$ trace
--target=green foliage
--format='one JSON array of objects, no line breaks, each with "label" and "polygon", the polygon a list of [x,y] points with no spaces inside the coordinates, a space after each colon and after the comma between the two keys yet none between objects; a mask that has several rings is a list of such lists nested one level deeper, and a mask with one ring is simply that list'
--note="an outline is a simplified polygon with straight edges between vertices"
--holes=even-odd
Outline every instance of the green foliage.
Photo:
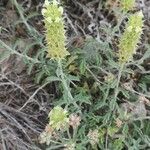
[{"label": "green foliage", "polygon": [[[149,76],[143,66],[145,61],[149,58],[150,54],[149,44],[147,49],[148,49],[140,59],[134,60],[133,55],[136,51],[143,29],[143,16],[141,12],[133,13],[127,13],[134,7],[134,0],[121,1],[121,6],[124,12],[119,12],[124,20],[128,15],[129,17],[122,35],[117,35],[119,43],[118,47],[119,55],[119,61],[117,53],[113,48],[112,44],[107,41],[97,40],[91,37],[85,39],[85,42],[82,48],[77,48],[73,47],[67,51],[65,46],[66,38],[64,27],[64,21],[62,16],[63,10],[62,6],[55,0],[51,2],[46,0],[43,7],[42,11],[46,31],[44,36],[40,35],[32,28],[28,31],[33,38],[35,42],[30,45],[27,45],[24,52],[20,53],[14,48],[8,47],[4,42],[0,41],[1,45],[9,50],[1,54],[2,61],[13,53],[23,58],[29,69],[28,68],[30,74],[35,66],[37,73],[35,77],[36,82],[40,84],[46,85],[52,82],[56,83],[56,87],[59,92],[59,96],[51,104],[55,106],[50,112],[48,118],[49,118],[48,123],[45,129],[41,134],[39,142],[47,144],[47,149],[86,150],[108,149],[113,150],[148,148],[150,141],[150,129],[149,120],[148,116],[142,117],[134,116],[135,111],[138,111],[137,105],[141,102],[140,96],[143,96],[145,101],[150,98],[148,89],[150,83]],[[110,29],[106,28],[104,29],[109,36],[111,40],[116,38],[116,32],[122,33],[119,28],[121,25],[119,20],[118,24]],[[29,50],[35,45],[40,45],[41,48],[32,56],[28,56]],[[134,67],[139,69],[141,73],[141,76],[137,84],[136,73]],[[46,38],[46,47],[42,42],[45,36]]]},{"label": "green foliage", "polygon": [[116,150],[122,150],[124,146],[123,141],[120,139],[116,139],[113,143],[113,148],[111,149]]}]

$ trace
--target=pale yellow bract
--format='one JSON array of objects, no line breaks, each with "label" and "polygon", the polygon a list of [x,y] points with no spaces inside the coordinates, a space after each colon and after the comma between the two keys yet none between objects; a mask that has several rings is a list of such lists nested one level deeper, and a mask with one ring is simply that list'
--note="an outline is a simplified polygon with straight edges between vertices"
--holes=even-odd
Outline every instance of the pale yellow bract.
[{"label": "pale yellow bract", "polygon": [[63,10],[63,9],[56,0],[54,0],[51,2],[50,2],[47,0],[45,0],[44,6],[42,10],[42,15],[44,16],[44,20],[46,32],[45,31],[46,35],[47,51],[47,57],[53,59],[58,60],[67,58],[65,57],[70,54],[66,49],[66,43],[65,45],[66,39],[64,25],[63,16],[62,18]]},{"label": "pale yellow bract", "polygon": [[130,61],[131,59],[132,61],[133,54],[137,53],[136,52],[136,48],[137,48],[139,41],[140,43],[140,38],[142,33],[143,21],[143,15],[141,11],[139,12],[134,14],[129,17],[129,19],[128,24],[127,24],[124,32],[121,38],[120,37],[119,50],[119,61],[122,65],[123,64]]}]

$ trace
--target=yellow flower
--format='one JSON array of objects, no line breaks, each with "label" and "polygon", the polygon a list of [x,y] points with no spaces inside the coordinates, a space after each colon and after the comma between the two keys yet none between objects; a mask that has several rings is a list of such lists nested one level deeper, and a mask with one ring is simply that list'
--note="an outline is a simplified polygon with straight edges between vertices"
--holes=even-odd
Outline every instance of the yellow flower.
[{"label": "yellow flower", "polygon": [[49,116],[50,121],[49,125],[53,128],[57,130],[66,128],[67,127],[69,122],[69,118],[66,116],[68,116],[68,112],[62,108],[58,106],[55,107],[50,111]]},{"label": "yellow flower", "polygon": [[46,30],[46,34],[47,50],[47,57],[51,58],[52,59],[58,60],[59,59],[64,59],[69,53],[66,49],[65,44],[66,38],[65,33],[64,24],[62,16],[63,12],[63,8],[60,6],[59,6],[57,1],[55,0],[52,1],[51,3],[47,0],[45,0],[44,6],[42,10],[42,14],[44,17],[44,21]]},{"label": "yellow flower", "polygon": [[142,35],[143,20],[143,16],[142,12],[137,12],[139,13],[134,14],[129,17],[129,20],[124,33],[123,34],[120,40],[119,47],[119,62],[122,64],[127,62],[131,60],[132,60],[133,55],[136,51],[137,45],[140,41],[141,33]]},{"label": "yellow flower", "polygon": [[121,3],[121,7],[123,11],[128,11],[133,9],[135,5],[135,0],[121,0],[120,3]]}]

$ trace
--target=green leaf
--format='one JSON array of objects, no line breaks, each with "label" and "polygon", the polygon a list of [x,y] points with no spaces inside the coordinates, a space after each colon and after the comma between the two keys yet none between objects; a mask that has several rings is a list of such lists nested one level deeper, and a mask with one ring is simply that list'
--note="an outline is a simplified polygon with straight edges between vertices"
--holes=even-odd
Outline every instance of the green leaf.
[{"label": "green leaf", "polygon": [[35,64],[31,63],[28,68],[28,75],[30,75],[33,69],[34,65]]},{"label": "green leaf", "polygon": [[123,127],[122,134],[123,132],[124,136],[127,136],[129,129],[128,125],[127,124],[126,122]]},{"label": "green leaf", "polygon": [[141,78],[141,82],[143,82],[149,84],[150,84],[150,75],[146,75]]},{"label": "green leaf", "polygon": [[4,61],[5,59],[9,58],[11,54],[10,51],[6,50],[5,50],[1,52],[0,55],[0,63]]},{"label": "green leaf", "polygon": [[130,99],[129,91],[127,91],[123,89],[121,89],[121,92],[125,98]]},{"label": "green leaf", "polygon": [[79,82],[80,81],[79,77],[71,75],[68,75],[67,78],[71,81],[78,81]]},{"label": "green leaf", "polygon": [[79,94],[75,96],[75,100],[81,102],[79,103],[83,103],[90,104],[91,106],[90,96],[80,93]]},{"label": "green leaf", "polygon": [[99,140],[102,145],[104,142],[104,138],[106,131],[105,129],[99,129]]},{"label": "green leaf", "polygon": [[85,60],[83,60],[80,65],[80,70],[81,74],[84,74],[86,70],[86,64]]},{"label": "green leaf", "polygon": [[117,79],[115,79],[111,82],[113,83],[110,83],[110,88],[114,89],[115,88],[117,83]]},{"label": "green leaf", "polygon": [[119,70],[119,66],[120,67],[118,63],[119,62],[116,62],[110,59],[109,61],[108,59],[108,64],[113,68],[115,68]]},{"label": "green leaf", "polygon": [[35,17],[40,16],[40,14],[36,12],[33,12],[29,14],[26,18],[27,20],[32,18]]},{"label": "green leaf", "polygon": [[38,83],[39,84],[42,77],[44,76],[45,72],[46,71],[41,70],[40,72],[36,74],[36,78],[35,79],[36,83]]},{"label": "green leaf", "polygon": [[113,97],[110,102],[110,106],[109,104],[110,110],[112,110],[112,112],[117,104],[115,99]]},{"label": "green leaf", "polygon": [[45,83],[43,84],[52,82],[57,81],[61,81],[61,79],[57,77],[53,76],[49,77],[47,77],[44,82]]},{"label": "green leaf", "polygon": [[113,137],[114,134],[118,132],[119,128],[115,127],[108,127],[108,130],[107,131],[109,136]]},{"label": "green leaf", "polygon": [[116,150],[122,150],[124,146],[122,139],[116,139],[113,143],[113,147],[112,145],[113,148],[111,149]]},{"label": "green leaf", "polygon": [[145,46],[147,49],[148,50],[144,53],[143,57],[139,60],[138,59],[138,64],[142,64],[144,60],[148,59],[150,56],[150,46],[147,44],[145,44]]}]

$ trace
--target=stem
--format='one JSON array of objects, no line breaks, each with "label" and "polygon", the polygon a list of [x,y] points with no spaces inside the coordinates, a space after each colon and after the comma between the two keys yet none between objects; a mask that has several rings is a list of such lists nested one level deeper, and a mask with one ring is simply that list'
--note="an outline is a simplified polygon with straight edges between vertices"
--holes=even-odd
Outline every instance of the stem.
[{"label": "stem", "polygon": [[71,140],[72,139],[69,131],[69,128],[67,128],[67,132],[69,140]]},{"label": "stem", "polygon": [[[124,68],[124,64],[121,64],[118,75],[118,78],[116,87],[115,94],[113,102],[115,104],[115,102],[116,102],[119,91],[119,85],[122,74],[123,68]],[[115,105],[113,107],[113,111],[115,109]]]},{"label": "stem", "polygon": [[105,150],[108,150],[108,133],[106,133],[105,144]]},{"label": "stem", "polygon": [[145,97],[150,98],[150,95],[148,95],[141,93],[138,92],[133,89],[129,90],[127,90],[134,93],[140,96],[144,96]]},{"label": "stem", "polygon": [[58,61],[58,66],[60,70],[60,76],[62,81],[63,87],[66,93],[67,93],[68,99],[69,101],[68,102],[74,101],[73,100],[73,99],[70,89],[67,84],[67,82],[65,78],[65,76],[63,72],[62,63],[60,59]]},{"label": "stem", "polygon": [[55,146],[52,146],[46,150],[52,150],[60,148],[63,149],[64,145],[59,145]]},{"label": "stem", "polygon": [[77,138],[76,137],[77,132],[77,128],[73,128],[73,139]]},{"label": "stem", "polygon": [[0,45],[1,45],[9,51],[10,51],[11,54],[15,54],[22,58],[25,58],[32,62],[36,63],[40,63],[40,61],[36,59],[34,59],[26,55],[24,55],[20,53],[15,50],[14,50],[3,42],[4,41],[0,40]]},{"label": "stem", "polygon": [[116,87],[115,96],[115,100],[116,100],[118,95],[119,89],[119,85],[122,73],[124,66],[124,64],[122,64],[119,71],[118,76],[117,84]]},{"label": "stem", "polygon": [[[22,21],[25,25],[31,36],[33,37],[39,42],[42,47],[45,47],[42,42],[41,40],[38,39],[42,36],[43,35],[39,35],[41,34],[34,28],[28,24],[27,20],[24,15],[23,12],[22,8],[23,9],[18,3],[17,0],[11,0],[12,2],[15,6],[20,16]],[[35,35],[36,34],[40,37],[37,38]]]},{"label": "stem", "polygon": [[18,6],[18,2],[15,0],[13,0],[13,2],[17,9],[19,14],[20,14],[20,16],[23,22],[29,31],[31,31],[31,29],[25,18],[19,5]]},{"label": "stem", "polygon": [[63,73],[62,62],[60,58],[58,61],[58,66],[60,70],[60,75],[64,90],[64,92],[65,92],[67,96],[68,104],[66,106],[67,108],[69,105],[69,104],[73,104],[76,108],[81,109],[79,107],[74,100],[73,95],[72,97],[71,91],[68,85],[65,74]]}]

